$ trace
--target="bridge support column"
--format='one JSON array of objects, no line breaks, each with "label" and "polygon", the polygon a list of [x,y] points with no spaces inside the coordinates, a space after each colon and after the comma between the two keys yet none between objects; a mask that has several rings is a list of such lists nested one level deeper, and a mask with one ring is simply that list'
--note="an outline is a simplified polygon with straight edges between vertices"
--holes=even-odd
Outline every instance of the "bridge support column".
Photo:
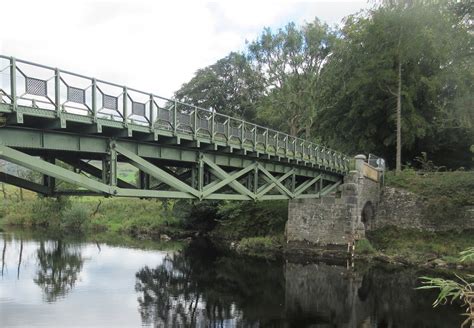
[{"label": "bridge support column", "polygon": [[331,193],[320,198],[297,199],[289,200],[288,219],[286,230],[286,237],[288,242],[305,242],[317,245],[346,245],[365,236],[365,229],[370,224],[374,217],[379,199],[380,190],[381,172],[367,163],[365,155],[357,155],[356,160],[356,170],[351,171],[344,178],[344,183]]}]

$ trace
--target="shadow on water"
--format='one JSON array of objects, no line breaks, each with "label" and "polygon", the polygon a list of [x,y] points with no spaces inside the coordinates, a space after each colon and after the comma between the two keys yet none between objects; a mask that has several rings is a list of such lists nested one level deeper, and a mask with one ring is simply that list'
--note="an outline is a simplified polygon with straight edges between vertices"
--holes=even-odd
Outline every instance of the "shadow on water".
[{"label": "shadow on water", "polygon": [[[322,327],[363,328],[458,327],[461,321],[460,308],[453,306],[444,306],[434,310],[431,306],[434,296],[433,292],[415,290],[420,273],[413,269],[378,267],[362,267],[354,269],[323,263],[308,263],[274,262],[243,257],[219,251],[204,239],[196,240],[184,248],[170,252],[156,251],[163,246],[144,243],[146,250],[138,249],[136,242],[127,247],[126,241],[112,240],[121,247],[111,246],[107,243],[86,240],[82,237],[49,237],[21,233],[17,234],[0,234],[2,253],[2,267],[0,308],[5,307],[5,313],[0,314],[0,323],[18,322],[14,313],[27,317],[29,312],[24,311],[25,304],[16,296],[19,286],[33,283],[37,287],[27,290],[32,293],[40,293],[43,303],[50,305],[40,311],[51,311],[73,295],[77,288],[82,288],[80,295],[92,305],[81,307],[81,315],[112,324],[116,311],[136,325],[163,327]],[[52,312],[50,317],[43,316],[37,326],[59,325],[56,312]],[[89,278],[87,285],[78,286],[83,270]],[[137,303],[113,303],[118,299],[137,299]],[[95,309],[103,304],[104,308],[100,319]],[[27,324],[35,323],[38,317],[31,313],[32,318]],[[67,314],[67,320],[74,319],[74,311]],[[104,287],[113,294],[103,293]],[[92,325],[101,326],[98,322],[92,321]],[[102,266],[104,260],[108,261],[106,266]]]}]

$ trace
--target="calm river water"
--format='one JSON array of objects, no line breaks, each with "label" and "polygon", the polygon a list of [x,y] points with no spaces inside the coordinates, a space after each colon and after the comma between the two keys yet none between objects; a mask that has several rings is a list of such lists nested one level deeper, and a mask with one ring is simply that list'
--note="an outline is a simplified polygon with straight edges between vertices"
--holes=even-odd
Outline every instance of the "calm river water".
[{"label": "calm river water", "polygon": [[273,262],[231,256],[220,253],[204,240],[195,241],[180,251],[162,251],[162,245],[152,243],[126,242],[114,240],[108,242],[70,238],[47,237],[38,234],[5,232],[0,234],[0,248],[2,259],[0,283],[0,327],[267,327],[418,327],[459,327],[462,320],[457,306],[443,306],[433,311],[431,304],[434,294],[415,290],[417,273],[410,270],[379,268],[348,269],[344,266],[338,266],[321,263],[299,264],[287,262]]}]

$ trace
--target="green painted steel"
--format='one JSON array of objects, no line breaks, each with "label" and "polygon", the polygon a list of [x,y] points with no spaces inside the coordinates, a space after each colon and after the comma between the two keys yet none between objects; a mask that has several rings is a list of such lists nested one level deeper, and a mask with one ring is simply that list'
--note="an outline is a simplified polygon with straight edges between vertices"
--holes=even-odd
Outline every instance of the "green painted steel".
[{"label": "green painted steel", "polygon": [[[137,197],[250,200],[286,199],[316,197],[335,189],[349,169],[349,157],[331,149],[264,127],[204,109],[113,83],[50,67],[0,55],[0,158],[25,167],[44,175],[43,185],[18,177],[0,174],[0,180],[51,196],[65,194]],[[136,184],[119,179],[118,172],[120,163],[127,163],[137,170],[139,178]],[[55,178],[73,184],[77,188],[70,190],[63,190],[55,185]]]}]

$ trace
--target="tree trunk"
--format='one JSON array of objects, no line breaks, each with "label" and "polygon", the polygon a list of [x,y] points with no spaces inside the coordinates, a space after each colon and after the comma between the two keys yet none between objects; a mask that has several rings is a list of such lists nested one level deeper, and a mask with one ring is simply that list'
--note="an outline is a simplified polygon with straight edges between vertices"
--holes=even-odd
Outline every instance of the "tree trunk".
[{"label": "tree trunk", "polygon": [[401,171],[401,146],[402,148],[401,141],[401,85],[402,83],[401,78],[402,80],[401,71],[402,67],[401,62],[399,57],[398,68],[398,84],[396,96],[397,100],[397,107],[396,111],[397,121],[397,130],[396,153],[396,174],[400,173]]}]

